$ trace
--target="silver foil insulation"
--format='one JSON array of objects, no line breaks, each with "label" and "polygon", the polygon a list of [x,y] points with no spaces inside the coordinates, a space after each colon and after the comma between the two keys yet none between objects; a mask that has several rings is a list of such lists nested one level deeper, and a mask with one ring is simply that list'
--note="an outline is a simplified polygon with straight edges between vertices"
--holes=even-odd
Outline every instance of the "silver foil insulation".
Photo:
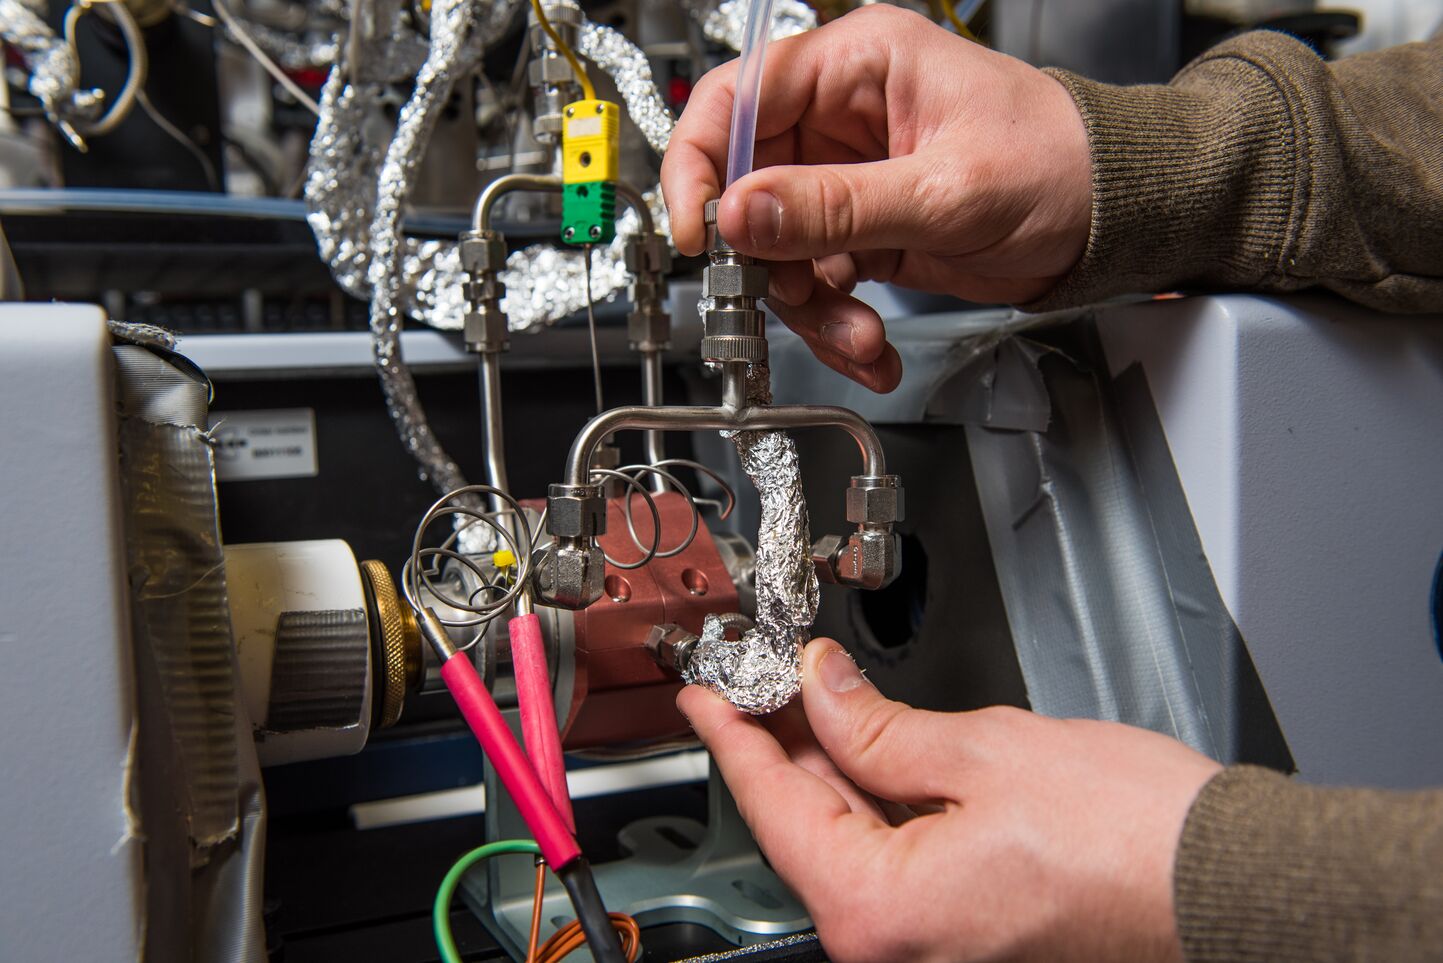
[{"label": "silver foil insulation", "polygon": [[[710,40],[736,50],[741,48],[750,0],[684,0],[684,4],[692,18],[700,24],[704,35]],[[779,40],[816,28],[818,24],[816,12],[801,0],[775,0],[769,40]]]},{"label": "silver foil insulation", "polygon": [[474,29],[490,40],[502,28],[513,10],[503,3],[490,6],[478,19],[478,5],[470,0],[440,0],[432,5],[430,24],[430,50],[417,76],[413,93],[399,114],[396,129],[381,164],[370,232],[370,261],[367,274],[371,289],[370,320],[375,360],[389,410],[403,442],[420,464],[424,475],[442,492],[464,486],[463,476],[433,434],[418,400],[413,379],[401,353],[399,334],[403,323],[404,252],[401,217],[431,134],[457,81],[471,72],[480,57],[480,46],[468,42]]},{"label": "silver foil insulation", "polygon": [[[709,616],[684,672],[686,682],[705,686],[746,712],[759,715],[779,710],[800,692],[801,683],[801,651],[809,637],[819,604],[819,587],[811,556],[811,538],[796,446],[790,436],[780,431],[748,431],[727,433],[738,452],[743,468],[757,489],[761,505],[755,560],[756,582],[756,628],[743,633],[740,642],[725,640],[723,620]],[[769,374],[765,365],[751,365],[748,374],[748,403],[770,404]]]},{"label": "silver foil insulation", "polygon": [[40,101],[51,122],[60,122],[74,108],[74,98],[79,80],[79,65],[72,49],[63,37],[58,37],[40,15],[19,0],[0,0],[0,39],[21,53],[29,70],[28,91]]},{"label": "silver foil insulation", "polygon": [[[459,330],[464,313],[459,256],[454,242],[408,238],[399,233],[397,220],[377,203],[383,193],[393,199],[405,185],[396,181],[396,174],[413,174],[427,145],[421,129],[428,135],[435,119],[411,109],[422,92],[419,85],[387,147],[389,131],[377,129],[375,106],[384,92],[383,85],[348,81],[348,53],[343,47],[341,60],[330,76],[321,98],[322,115],[311,145],[309,172],[305,191],[311,224],[321,253],[341,287],[356,298],[374,297],[372,260],[380,250],[399,265],[399,279],[385,306],[444,330]],[[503,303],[511,330],[537,330],[586,307],[584,266],[580,255],[551,244],[538,244],[512,253],[501,278],[508,291]],[[579,50],[614,81],[630,115],[655,150],[663,151],[676,121],[660,95],[644,54],[624,36],[606,26],[585,22]],[[611,300],[627,285],[622,238],[639,227],[634,211],[619,217],[616,241],[593,252],[591,286],[594,300]],[[481,21],[500,30],[520,6],[515,0],[502,0],[485,8]],[[659,232],[669,235],[669,223],[657,186],[645,193]],[[463,44],[470,66],[481,45]],[[405,134],[399,125],[410,115],[413,129]],[[386,228],[387,238],[372,234],[378,224]],[[395,279],[397,273],[388,266],[383,273]],[[452,78],[463,71],[451,68]]]}]

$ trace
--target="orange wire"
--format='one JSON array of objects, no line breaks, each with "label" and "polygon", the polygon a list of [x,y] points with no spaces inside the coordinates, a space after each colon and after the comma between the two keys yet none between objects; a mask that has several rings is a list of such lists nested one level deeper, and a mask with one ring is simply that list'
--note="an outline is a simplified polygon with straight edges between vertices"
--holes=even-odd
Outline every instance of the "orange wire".
[{"label": "orange wire", "polygon": [[[536,963],[558,963],[566,956],[585,945],[586,940],[578,921],[572,921],[553,934],[540,949]],[[623,953],[631,963],[635,963],[640,953],[640,928],[634,919],[623,913],[613,912],[608,914],[616,931],[621,937]]]},{"label": "orange wire", "polygon": [[546,865],[539,857],[536,861],[536,876],[532,914],[526,963],[537,963],[538,944],[546,878]]}]

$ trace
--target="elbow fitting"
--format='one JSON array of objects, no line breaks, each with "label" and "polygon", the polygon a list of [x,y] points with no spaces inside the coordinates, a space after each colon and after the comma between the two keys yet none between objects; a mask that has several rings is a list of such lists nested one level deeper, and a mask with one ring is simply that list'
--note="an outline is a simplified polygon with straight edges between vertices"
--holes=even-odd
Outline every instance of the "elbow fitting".
[{"label": "elbow fitting", "polygon": [[532,589],[537,600],[547,605],[568,610],[582,610],[599,600],[603,594],[606,572],[604,552],[593,539],[565,540],[559,539],[534,554],[532,566]]},{"label": "elbow fitting", "polygon": [[880,589],[893,582],[901,570],[899,540],[893,531],[893,525],[904,518],[904,499],[899,477],[895,475],[853,476],[846,496],[847,520],[857,525],[857,530],[849,536],[830,535],[819,539],[812,548],[813,561],[819,581],[870,590]]},{"label": "elbow fitting", "polygon": [[552,485],[548,489],[547,510],[547,531],[555,537],[551,545],[536,552],[533,558],[532,588],[536,598],[545,604],[569,610],[584,609],[599,599],[603,593],[606,567],[604,553],[595,539],[606,532],[606,502],[602,485],[589,484],[580,486]]}]

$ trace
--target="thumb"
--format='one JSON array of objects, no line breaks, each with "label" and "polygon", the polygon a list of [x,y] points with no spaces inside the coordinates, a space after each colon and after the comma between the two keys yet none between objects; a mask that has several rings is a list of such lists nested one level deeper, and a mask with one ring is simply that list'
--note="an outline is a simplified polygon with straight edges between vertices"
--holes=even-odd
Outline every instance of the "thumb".
[{"label": "thumb", "polygon": [[950,777],[964,748],[952,726],[955,716],[918,710],[887,699],[864,677],[850,656],[835,641],[820,639],[809,644],[804,654],[803,699],[808,721],[820,745],[841,770],[861,788],[881,798],[907,804],[944,802],[954,798]]},{"label": "thumb", "polygon": [[725,191],[719,208],[718,225],[722,235],[743,254],[771,260],[798,260],[871,249],[915,248],[927,244],[937,219],[927,215],[929,167],[912,155],[868,163],[768,167],[752,172]]}]

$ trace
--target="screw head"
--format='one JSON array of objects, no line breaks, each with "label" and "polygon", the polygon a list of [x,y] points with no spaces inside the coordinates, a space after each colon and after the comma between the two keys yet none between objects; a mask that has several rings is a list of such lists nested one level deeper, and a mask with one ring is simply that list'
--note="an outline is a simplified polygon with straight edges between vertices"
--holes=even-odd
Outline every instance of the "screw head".
[{"label": "screw head", "polygon": [[589,232],[592,238],[596,239],[600,237],[602,233],[602,228],[598,225],[592,225]]},{"label": "screw head", "polygon": [[598,103],[595,108],[595,111],[598,115],[604,113],[604,106],[600,103]]},{"label": "screw head", "polygon": [[566,116],[570,117],[574,116],[575,111],[573,107],[567,107],[565,111]]},{"label": "screw head", "polygon": [[564,229],[563,235],[564,239],[569,240],[574,237],[575,232],[573,228],[568,227]]}]

